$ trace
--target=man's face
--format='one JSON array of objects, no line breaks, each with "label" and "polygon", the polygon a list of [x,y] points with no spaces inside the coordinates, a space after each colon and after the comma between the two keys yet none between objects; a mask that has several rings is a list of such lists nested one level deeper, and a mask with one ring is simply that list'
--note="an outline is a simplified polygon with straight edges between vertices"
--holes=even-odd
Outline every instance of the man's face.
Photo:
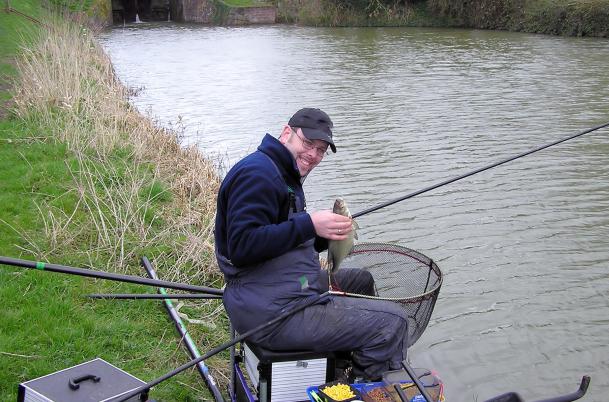
[{"label": "man's face", "polygon": [[306,176],[310,171],[320,163],[327,151],[328,145],[325,141],[319,140],[310,140],[305,137],[300,128],[296,128],[297,131],[293,131],[291,127],[286,125],[280,137],[280,142],[288,149],[295,159],[297,166],[302,177]]}]

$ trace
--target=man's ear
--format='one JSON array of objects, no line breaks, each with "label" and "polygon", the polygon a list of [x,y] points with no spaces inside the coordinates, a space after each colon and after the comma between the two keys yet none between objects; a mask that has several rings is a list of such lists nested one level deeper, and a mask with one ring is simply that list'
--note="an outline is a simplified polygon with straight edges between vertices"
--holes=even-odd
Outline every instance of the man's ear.
[{"label": "man's ear", "polygon": [[285,125],[280,135],[279,140],[282,144],[285,144],[288,140],[291,134],[292,130],[290,126],[289,125]]}]

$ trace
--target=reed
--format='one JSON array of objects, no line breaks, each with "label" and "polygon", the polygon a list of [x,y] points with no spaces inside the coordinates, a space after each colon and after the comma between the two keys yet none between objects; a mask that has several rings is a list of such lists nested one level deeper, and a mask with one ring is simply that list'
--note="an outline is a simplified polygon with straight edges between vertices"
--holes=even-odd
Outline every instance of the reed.
[{"label": "reed", "polygon": [[302,0],[285,0],[278,2],[278,18],[281,22],[294,23],[306,25],[339,27],[346,26],[408,26],[421,25],[425,16],[424,10],[420,7],[416,7],[408,2],[404,3],[396,1],[371,0],[347,1],[312,0],[308,1]]},{"label": "reed", "polygon": [[116,79],[110,60],[94,39],[94,33],[84,27],[68,22],[63,18],[56,18],[48,25],[54,27],[33,40],[36,45],[23,51],[17,65],[19,80],[16,84],[15,111],[20,118],[44,131],[44,135],[66,144],[78,163],[69,166],[75,186],[67,191],[77,198],[72,211],[53,206],[58,200],[49,200],[38,208],[44,216],[48,247],[39,246],[38,250],[46,249],[49,257],[60,250],[77,247],[92,261],[105,261],[106,268],[125,271],[143,251],[154,249],[162,250],[162,255],[171,259],[172,272],[159,272],[184,281],[218,281],[213,255],[213,219],[219,178],[213,163],[204,157],[198,149],[181,147],[177,134],[159,127],[149,118],[142,115],[128,104],[128,90]]},{"label": "reed", "polygon": [[[223,284],[214,257],[213,231],[216,197],[220,181],[214,161],[207,159],[197,147],[183,147],[180,143],[180,132],[164,129],[129,105],[131,91],[121,84],[114,73],[112,64],[95,39],[95,31],[73,22],[66,14],[40,18],[45,24],[39,32],[32,31],[15,64],[17,72],[11,113],[31,132],[31,141],[40,145],[53,144],[66,149],[65,167],[68,177],[63,191],[35,198],[43,228],[12,227],[12,231],[19,232],[22,252],[39,260],[90,266],[97,269],[140,275],[139,258],[144,255],[150,258],[162,279],[219,287]],[[194,320],[189,330],[202,351],[228,340],[228,322],[219,301],[185,301],[180,308]],[[206,362],[223,387],[228,380],[226,354]],[[157,367],[155,358],[150,363],[158,375],[184,358],[181,349],[176,347],[171,336],[157,342],[173,344],[175,357]],[[44,236],[31,236],[31,230],[43,231]],[[189,376],[190,385],[198,382]],[[195,323],[205,321],[204,327]]]},{"label": "reed", "polygon": [[428,7],[433,13],[450,19],[449,25],[478,28],[510,30],[560,35],[609,37],[609,0],[512,0],[501,2],[486,0],[471,2],[463,0],[428,0]]}]

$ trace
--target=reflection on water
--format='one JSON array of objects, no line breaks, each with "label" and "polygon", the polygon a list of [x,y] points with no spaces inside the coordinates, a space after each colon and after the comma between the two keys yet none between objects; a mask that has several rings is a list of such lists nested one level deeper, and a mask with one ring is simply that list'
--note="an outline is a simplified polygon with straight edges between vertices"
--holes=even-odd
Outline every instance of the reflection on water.
[{"label": "reflection on water", "polygon": [[[609,120],[609,40],[553,37],[511,33],[441,29],[353,28],[331,29],[278,26],[243,28],[227,28],[164,24],[144,24],[111,30],[101,37],[123,83],[145,89],[132,102],[166,124],[182,119],[187,140],[230,164],[256,147],[266,131],[276,135],[292,113],[302,106],[322,107],[334,119],[338,153],[328,156],[306,181],[309,208],[331,208],[335,197],[344,196],[353,213]],[[359,218],[361,241],[394,242],[417,250],[434,259],[445,273],[445,281],[429,327],[410,353],[413,365],[434,367],[445,380],[450,401],[482,400],[513,389],[529,400],[575,391],[582,374],[593,375],[589,400],[602,400],[609,391],[609,270],[609,129],[605,129]]]}]

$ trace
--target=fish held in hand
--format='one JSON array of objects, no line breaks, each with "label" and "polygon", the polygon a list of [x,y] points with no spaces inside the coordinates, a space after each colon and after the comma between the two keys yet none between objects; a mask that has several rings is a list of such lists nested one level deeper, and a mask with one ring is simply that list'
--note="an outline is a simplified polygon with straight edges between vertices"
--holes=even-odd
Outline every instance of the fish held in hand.
[{"label": "fish held in hand", "polygon": [[[341,263],[354,247],[354,239],[358,239],[356,231],[359,227],[353,220],[352,223],[352,230],[348,235],[346,239],[338,241],[336,240],[329,240],[328,253],[328,269],[329,273],[333,273],[337,271]],[[352,217],[345,202],[342,198],[337,198],[333,207],[333,213],[349,217]]]}]

